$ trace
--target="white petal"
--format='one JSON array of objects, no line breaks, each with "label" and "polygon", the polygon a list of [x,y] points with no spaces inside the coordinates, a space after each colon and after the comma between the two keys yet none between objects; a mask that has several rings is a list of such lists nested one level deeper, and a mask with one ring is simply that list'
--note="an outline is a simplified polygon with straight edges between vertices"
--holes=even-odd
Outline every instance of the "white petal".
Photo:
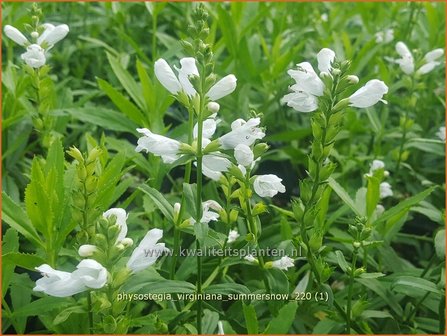
[{"label": "white petal", "polygon": [[190,96],[195,96],[196,92],[189,79],[189,76],[195,75],[196,76],[200,76],[196,64],[196,60],[190,56],[186,58],[182,58],[180,61],[181,68],[175,68],[178,72],[179,76],[179,80],[184,92]]},{"label": "white petal", "polygon": [[40,45],[44,43],[45,43],[49,46],[52,46],[64,38],[65,38],[69,31],[69,29],[68,25],[64,24],[53,27],[51,30],[50,26],[45,30],[43,34],[39,37],[38,42]]},{"label": "white petal", "polygon": [[349,98],[351,104],[350,105],[355,107],[362,108],[366,108],[374,105],[382,99],[384,94],[388,93],[388,88],[384,82],[376,79],[374,79],[369,81],[361,88],[352,94]]},{"label": "white petal", "polygon": [[120,232],[117,239],[117,243],[124,239],[127,235],[128,229],[126,221],[128,216],[125,210],[121,208],[112,208],[103,213],[104,218],[108,218],[111,216],[115,216],[116,218],[116,223],[120,228]]},{"label": "white petal", "polygon": [[235,76],[231,74],[226,76],[220,80],[208,91],[207,95],[210,100],[214,101],[226,96],[232,93],[236,88],[236,84],[237,80]]},{"label": "white petal", "polygon": [[7,37],[19,45],[24,46],[29,43],[26,37],[16,28],[10,25],[6,25],[4,28],[4,32]]},{"label": "white petal", "polygon": [[172,94],[176,94],[182,90],[182,86],[174,73],[172,69],[164,59],[158,59],[154,65],[154,71],[155,75],[161,84]]},{"label": "white petal", "polygon": [[324,48],[317,54],[318,68],[320,72],[325,72],[329,73],[332,69],[331,63],[334,62],[336,56],[334,51],[328,48]]},{"label": "white petal", "polygon": [[428,63],[432,62],[441,57],[444,53],[444,49],[440,48],[436,49],[435,49],[427,53],[424,57],[425,61]]}]

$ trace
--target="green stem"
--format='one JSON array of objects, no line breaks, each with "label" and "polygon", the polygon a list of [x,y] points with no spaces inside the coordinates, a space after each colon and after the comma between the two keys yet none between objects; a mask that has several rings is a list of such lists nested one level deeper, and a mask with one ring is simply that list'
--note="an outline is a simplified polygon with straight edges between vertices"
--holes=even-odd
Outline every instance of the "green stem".
[{"label": "green stem", "polygon": [[[152,58],[154,63],[156,60],[157,54],[156,45],[156,41],[157,23],[157,19],[158,19],[157,15],[156,10],[154,10],[152,24]],[[156,4],[157,3],[154,3],[154,7]]]},{"label": "green stem", "polygon": [[90,291],[87,291],[88,314],[88,319],[89,333],[92,334],[93,334],[93,321],[92,304],[91,295]]},{"label": "green stem", "polygon": [[347,334],[350,334],[351,330],[351,320],[352,300],[352,296],[354,280],[357,258],[357,250],[354,250],[353,254],[353,258],[352,260],[350,276],[349,281],[348,294],[347,301],[346,316],[347,330]]}]

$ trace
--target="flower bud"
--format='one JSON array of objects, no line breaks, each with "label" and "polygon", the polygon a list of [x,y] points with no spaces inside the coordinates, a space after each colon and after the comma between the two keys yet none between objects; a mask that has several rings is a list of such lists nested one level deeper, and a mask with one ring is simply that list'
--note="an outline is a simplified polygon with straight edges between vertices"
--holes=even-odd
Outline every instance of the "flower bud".
[{"label": "flower bud", "polygon": [[85,245],[81,245],[78,250],[78,254],[82,257],[89,257],[93,255],[97,250],[97,248],[95,245],[83,244]]},{"label": "flower bud", "polygon": [[357,76],[353,75],[349,75],[348,77],[347,75],[347,79],[349,83],[353,84],[357,84],[359,82],[359,78]]},{"label": "flower bud", "polygon": [[125,249],[125,248],[124,244],[120,243],[116,245],[116,248],[121,251]]},{"label": "flower bud", "polygon": [[341,72],[341,70],[339,69],[333,69],[332,72],[333,75],[339,75]]},{"label": "flower bud", "polygon": [[173,211],[173,219],[174,223],[177,223],[179,214],[181,209],[181,204],[177,202],[174,204]]},{"label": "flower bud", "polygon": [[357,249],[361,246],[361,243],[357,241],[354,241],[353,243],[353,247]]},{"label": "flower bud", "polygon": [[92,162],[94,161],[101,155],[102,151],[100,148],[96,147],[89,152],[89,154],[87,160],[88,162]]},{"label": "flower bud", "polygon": [[217,113],[220,109],[220,105],[216,102],[209,102],[207,105],[207,109],[212,113]]},{"label": "flower bud", "polygon": [[133,244],[133,240],[130,238],[127,237],[125,238],[122,240],[121,239],[121,244],[122,244],[126,247],[132,246]]},{"label": "flower bud", "polygon": [[84,159],[81,152],[80,153],[79,149],[74,146],[67,151],[67,155],[68,154],[76,160],[81,163],[85,160]]},{"label": "flower bud", "polygon": [[4,28],[4,32],[7,37],[16,43],[22,46],[25,46],[29,43],[25,36],[16,28],[12,26],[8,25],[7,24]]},{"label": "flower bud", "polygon": [[39,33],[36,31],[32,31],[34,32],[30,32],[32,33],[30,34],[32,38],[37,39],[39,37]]}]

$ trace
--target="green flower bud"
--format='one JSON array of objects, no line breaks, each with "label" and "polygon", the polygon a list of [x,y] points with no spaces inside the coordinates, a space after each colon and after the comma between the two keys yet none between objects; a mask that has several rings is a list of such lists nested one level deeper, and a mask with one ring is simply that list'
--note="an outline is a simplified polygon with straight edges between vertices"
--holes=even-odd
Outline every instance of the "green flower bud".
[{"label": "green flower bud", "polygon": [[83,155],[82,154],[79,150],[79,149],[74,146],[67,150],[67,154],[74,158],[76,160],[80,163],[83,163],[84,161]]},{"label": "green flower bud", "polygon": [[102,150],[100,148],[96,147],[94,147],[89,153],[87,160],[87,162],[92,162],[96,160],[102,154]]}]

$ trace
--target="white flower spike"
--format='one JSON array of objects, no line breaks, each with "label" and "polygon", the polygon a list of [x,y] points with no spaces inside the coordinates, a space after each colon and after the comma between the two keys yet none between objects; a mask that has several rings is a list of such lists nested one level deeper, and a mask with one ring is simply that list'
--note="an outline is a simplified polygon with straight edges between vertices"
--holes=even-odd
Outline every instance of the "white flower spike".
[{"label": "white flower spike", "polygon": [[254,189],[256,193],[261,197],[271,197],[275,196],[278,192],[283,193],[286,191],[285,186],[281,183],[282,179],[272,174],[265,175],[260,175],[255,177],[254,184]]},{"label": "white flower spike", "polygon": [[159,229],[153,229],[149,230],[143,239],[140,243],[134,250],[130,258],[127,263],[127,267],[134,273],[138,272],[154,264],[158,258],[165,252],[169,252],[169,249],[165,247],[165,243],[156,243],[161,239],[163,235],[163,231]]}]

